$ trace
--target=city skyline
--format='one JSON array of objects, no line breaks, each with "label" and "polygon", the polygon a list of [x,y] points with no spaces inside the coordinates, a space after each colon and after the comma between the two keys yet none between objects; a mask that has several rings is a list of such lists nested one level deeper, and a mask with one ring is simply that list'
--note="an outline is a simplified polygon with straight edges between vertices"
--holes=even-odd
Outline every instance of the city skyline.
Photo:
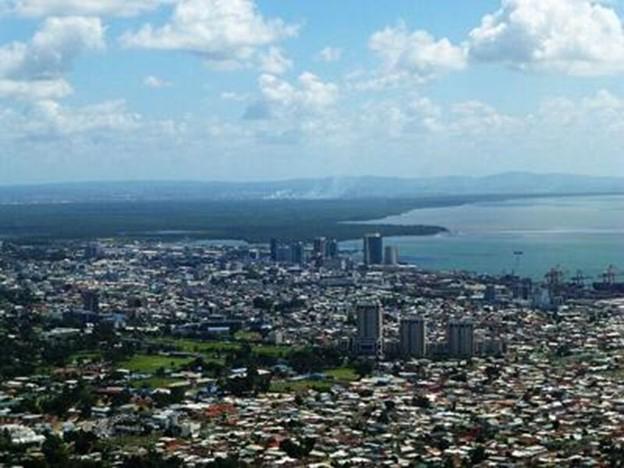
[{"label": "city skyline", "polygon": [[559,0],[490,0],[472,3],[411,1],[280,2],[269,0],[0,0],[0,141],[4,149],[0,157],[0,184],[104,180],[264,180],[345,175],[420,176],[481,175],[510,171],[557,172],[624,176],[621,155],[624,101],[624,6],[621,1]]}]

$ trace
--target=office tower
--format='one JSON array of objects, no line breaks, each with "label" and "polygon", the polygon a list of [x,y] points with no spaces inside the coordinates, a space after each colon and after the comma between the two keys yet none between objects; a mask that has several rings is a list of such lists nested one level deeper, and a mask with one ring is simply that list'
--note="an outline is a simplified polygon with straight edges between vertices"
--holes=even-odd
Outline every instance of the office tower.
[{"label": "office tower", "polygon": [[279,246],[279,241],[275,238],[271,238],[270,241],[270,257],[272,261],[277,261],[277,253]]},{"label": "office tower", "polygon": [[392,266],[398,265],[399,261],[398,259],[399,255],[398,252],[398,248],[394,246],[386,246],[385,248],[384,263],[385,265]]},{"label": "office tower", "polygon": [[86,290],[82,292],[83,308],[84,310],[95,313],[99,313],[99,293],[94,290]]},{"label": "office tower", "polygon": [[484,301],[488,303],[495,303],[497,299],[497,291],[495,285],[489,284],[486,287],[484,294]]},{"label": "office tower", "polygon": [[89,242],[85,248],[84,255],[85,259],[98,259],[102,257],[104,253],[104,251],[102,247],[99,243],[95,242]]},{"label": "office tower", "polygon": [[305,247],[302,241],[291,244],[292,261],[294,264],[301,265],[305,263]]},{"label": "office tower", "polygon": [[313,253],[315,257],[319,257],[324,258],[326,257],[327,249],[327,239],[324,237],[319,237],[315,239],[314,238],[313,247]]},{"label": "office tower", "polygon": [[378,233],[364,235],[363,246],[364,262],[366,266],[375,265],[381,265],[383,262],[383,240],[382,235]]},{"label": "office tower", "polygon": [[337,258],[339,254],[339,249],[338,242],[336,239],[332,239],[327,242],[326,251],[326,256],[330,258]]},{"label": "office tower", "polygon": [[281,263],[292,263],[293,255],[292,249],[290,245],[278,245],[276,252],[276,256],[275,261]]},{"label": "office tower", "polygon": [[357,353],[362,355],[375,356],[382,354],[383,350],[383,312],[380,304],[375,301],[358,303],[356,307],[357,325],[357,334],[355,344]]},{"label": "office tower", "polygon": [[426,322],[424,318],[418,317],[409,317],[401,320],[400,325],[400,345],[401,353],[405,356],[411,356],[421,358],[426,356]]},{"label": "office tower", "polygon": [[455,357],[462,357],[467,358],[473,356],[475,348],[474,341],[474,325],[472,321],[466,320],[456,321],[458,320],[453,320],[448,323],[447,330],[447,351],[450,356]]}]

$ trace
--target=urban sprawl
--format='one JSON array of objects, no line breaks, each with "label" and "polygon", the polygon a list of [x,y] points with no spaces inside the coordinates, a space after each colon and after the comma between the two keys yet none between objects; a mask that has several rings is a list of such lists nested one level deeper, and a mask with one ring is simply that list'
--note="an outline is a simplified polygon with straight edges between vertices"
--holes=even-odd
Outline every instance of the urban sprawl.
[{"label": "urban sprawl", "polygon": [[400,252],[376,233],[364,236],[362,252],[342,251],[336,240],[320,238],[310,242],[271,241],[268,245],[142,240],[63,241],[31,244],[3,242],[0,251],[0,467],[224,467],[611,466],[622,466],[624,459],[624,289],[613,266],[594,282],[580,274],[570,278],[556,267],[539,282],[511,274],[496,277],[463,272],[429,272],[400,262]]}]

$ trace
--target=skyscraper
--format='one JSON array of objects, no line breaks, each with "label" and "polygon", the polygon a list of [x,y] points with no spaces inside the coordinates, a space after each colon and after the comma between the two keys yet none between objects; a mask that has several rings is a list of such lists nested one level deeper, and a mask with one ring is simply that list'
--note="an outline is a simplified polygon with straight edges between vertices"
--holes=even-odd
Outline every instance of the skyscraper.
[{"label": "skyscraper", "polygon": [[313,246],[313,253],[315,257],[318,257],[325,258],[327,253],[327,239],[324,237],[319,237],[314,239]]},{"label": "skyscraper", "polygon": [[474,337],[474,325],[472,321],[468,320],[451,320],[447,326],[447,351],[450,356],[467,358],[473,356],[475,348]]},{"label": "skyscraper", "polygon": [[338,241],[336,239],[332,239],[327,242],[326,249],[326,256],[330,258],[337,258],[339,253]]},{"label": "skyscraper", "polygon": [[304,264],[305,260],[305,247],[303,242],[296,242],[291,245],[292,261],[295,264],[300,265]]},{"label": "skyscraper", "polygon": [[361,355],[377,356],[383,352],[383,312],[380,304],[375,301],[357,303],[356,309],[357,321],[356,352]]},{"label": "skyscraper", "polygon": [[272,261],[277,261],[277,252],[279,247],[279,243],[278,239],[274,238],[270,238],[270,257]]},{"label": "skyscraper", "polygon": [[400,345],[401,353],[405,356],[411,356],[421,358],[426,356],[426,322],[424,318],[420,317],[409,317],[401,320],[400,325]]},{"label": "skyscraper", "polygon": [[87,311],[95,313],[99,313],[99,293],[95,290],[89,290],[82,291],[83,308]]},{"label": "skyscraper", "polygon": [[398,259],[399,255],[398,252],[398,248],[394,246],[386,246],[385,248],[384,263],[385,265],[392,266],[398,265],[399,260]]},{"label": "skyscraper", "polygon": [[383,262],[383,239],[380,233],[374,233],[372,234],[365,234],[363,241],[363,248],[364,262],[366,266],[375,265],[381,265]]}]

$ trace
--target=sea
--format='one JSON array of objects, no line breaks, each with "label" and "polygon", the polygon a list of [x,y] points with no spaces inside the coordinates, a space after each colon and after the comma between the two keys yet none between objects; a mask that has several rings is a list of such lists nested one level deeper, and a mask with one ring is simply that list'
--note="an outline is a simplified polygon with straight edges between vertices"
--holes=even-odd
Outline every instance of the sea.
[{"label": "sea", "polygon": [[[587,277],[597,280],[611,264],[624,273],[624,196],[559,197],[514,199],[505,201],[477,203],[451,207],[417,209],[404,214],[372,221],[368,223],[440,225],[447,228],[449,233],[431,237],[401,237],[384,239],[384,245],[393,245],[399,248],[401,262],[415,265],[428,270],[458,270],[489,274],[513,273],[536,279],[542,278],[551,268],[558,267],[571,277],[581,272]],[[342,242],[342,249],[361,250],[362,241]]]}]

